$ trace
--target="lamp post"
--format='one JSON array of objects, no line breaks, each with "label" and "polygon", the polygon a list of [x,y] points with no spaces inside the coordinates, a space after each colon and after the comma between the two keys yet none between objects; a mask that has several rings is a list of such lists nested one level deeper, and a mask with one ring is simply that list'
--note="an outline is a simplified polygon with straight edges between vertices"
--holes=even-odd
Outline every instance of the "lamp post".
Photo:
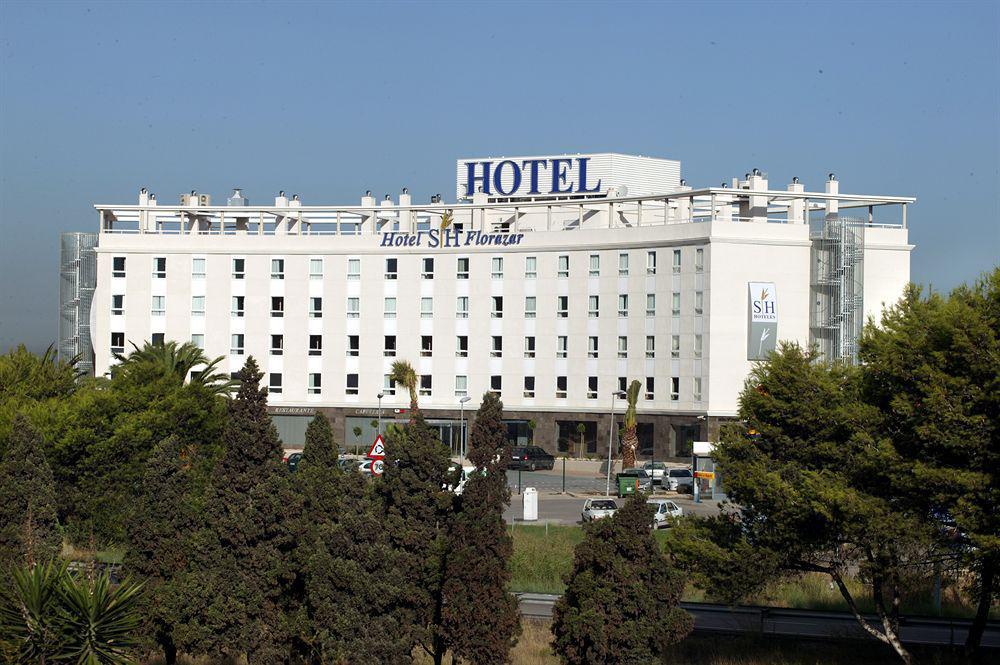
[{"label": "lamp post", "polygon": [[465,451],[466,447],[465,440],[466,439],[465,434],[464,407],[465,403],[471,399],[468,395],[460,399],[461,426],[460,427],[460,466],[464,466]]},{"label": "lamp post", "polygon": [[382,418],[382,414],[381,401],[384,396],[384,392],[380,392],[377,396],[378,402],[378,430],[377,435],[381,436],[382,430],[382,424],[381,420]]},{"label": "lamp post", "polygon": [[614,416],[615,398],[625,396],[624,391],[616,391],[612,393],[611,409],[610,413],[611,417],[609,436],[608,459],[606,485],[606,496],[610,496],[610,477],[612,462],[612,450],[614,430],[615,429]]}]

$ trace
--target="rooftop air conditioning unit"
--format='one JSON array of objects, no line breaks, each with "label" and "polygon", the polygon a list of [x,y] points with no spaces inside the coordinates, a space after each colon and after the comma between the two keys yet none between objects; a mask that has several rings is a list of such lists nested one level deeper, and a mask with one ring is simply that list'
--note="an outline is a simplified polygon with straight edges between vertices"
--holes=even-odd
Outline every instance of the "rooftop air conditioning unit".
[{"label": "rooftop air conditioning unit", "polygon": [[198,205],[203,206],[211,206],[211,196],[206,194],[202,194],[198,196]]}]

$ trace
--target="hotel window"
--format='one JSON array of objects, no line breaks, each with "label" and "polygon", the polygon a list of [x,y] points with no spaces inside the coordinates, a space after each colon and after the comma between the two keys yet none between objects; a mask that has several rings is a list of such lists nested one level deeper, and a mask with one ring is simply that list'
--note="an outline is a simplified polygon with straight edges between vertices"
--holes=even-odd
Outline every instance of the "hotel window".
[{"label": "hotel window", "polygon": [[311,258],[309,263],[310,273],[310,279],[322,279],[323,275],[323,259],[319,258]]},{"label": "hotel window", "polygon": [[206,277],[206,258],[192,258],[192,277],[198,279]]},{"label": "hotel window", "polygon": [[646,317],[654,317],[655,315],[656,304],[655,303],[655,294],[647,294],[646,301]]},{"label": "hotel window", "polygon": [[655,400],[655,382],[654,377],[646,377],[645,382],[645,391],[644,398],[647,400]]},{"label": "hotel window", "polygon": [[650,359],[655,358],[655,336],[646,336],[645,341],[645,352],[646,358]]},{"label": "hotel window", "polygon": [[492,268],[491,275],[493,279],[503,279],[503,257],[493,257],[491,262]]},{"label": "hotel window", "polygon": [[624,318],[628,317],[628,294],[620,294],[618,297],[618,316]]},{"label": "hotel window", "polygon": [[355,357],[359,356],[360,344],[360,337],[357,335],[348,335],[348,343],[346,353],[347,356],[351,357]]},{"label": "hotel window", "polygon": [[533,256],[529,256],[525,258],[525,272],[524,277],[530,279],[535,279],[537,276],[537,257]]},{"label": "hotel window", "polygon": [[679,377],[671,377],[671,393],[670,397],[671,401],[679,401],[679,389],[680,381]]},{"label": "hotel window", "polygon": [[589,262],[590,266],[589,271],[589,276],[595,277],[600,275],[600,255],[596,254],[591,254],[589,258]]},{"label": "hotel window", "polygon": [[244,316],[244,308],[245,296],[232,296],[232,316],[239,318]]},{"label": "hotel window", "polygon": [[313,356],[322,356],[322,335],[309,335],[309,344],[308,355]]},{"label": "hotel window", "polygon": [[359,280],[361,277],[361,264],[359,258],[349,258],[347,265],[347,280]]},{"label": "hotel window", "polygon": [[469,257],[461,257],[457,259],[457,269],[456,273],[457,279],[469,279]]},{"label": "hotel window", "polygon": [[704,268],[704,250],[705,249],[701,248],[696,249],[695,268],[695,272],[703,272]]},{"label": "hotel window", "polygon": [[503,340],[502,336],[491,336],[491,357],[501,358],[503,354],[502,351],[503,344]]},{"label": "hotel window", "polygon": [[568,296],[557,296],[557,318],[568,318]]},{"label": "hotel window", "polygon": [[694,358],[701,358],[703,350],[703,336],[700,334],[696,334],[694,337]]},{"label": "hotel window", "polygon": [[569,255],[558,255],[558,270],[557,277],[569,277]]},{"label": "hotel window", "polygon": [[271,309],[270,316],[276,318],[282,318],[284,310],[284,297],[280,296],[273,296],[271,299]]},{"label": "hotel window", "polygon": [[152,296],[151,314],[154,316],[165,316],[165,296]]},{"label": "hotel window", "polygon": [[468,377],[464,375],[456,375],[455,380],[455,391],[454,393],[456,397],[465,397],[468,393]]},{"label": "hotel window", "polygon": [[125,272],[126,257],[121,256],[117,256],[112,258],[112,277],[125,277],[126,273]]},{"label": "hotel window", "polygon": [[162,279],[166,277],[166,257],[153,257],[153,270],[152,277]]},{"label": "hotel window", "polygon": [[680,313],[681,305],[681,296],[679,292],[672,292],[672,315],[677,317]]},{"label": "hotel window", "polygon": [[468,318],[469,314],[469,300],[467,296],[458,296],[456,302],[456,318]]},{"label": "hotel window", "polygon": [[524,358],[535,358],[535,336],[526,336],[524,339]]},{"label": "hotel window", "polygon": [[628,357],[628,336],[618,336],[618,357],[623,359]]},{"label": "hotel window", "polygon": [[596,399],[598,394],[598,377],[592,376],[588,378],[588,382],[587,399]]},{"label": "hotel window", "polygon": [[345,391],[346,395],[359,395],[359,375],[355,373],[351,373],[346,375]]},{"label": "hotel window", "polygon": [[164,346],[164,337],[165,337],[164,333],[153,333],[151,337],[151,344],[154,346]]},{"label": "hotel window", "polygon": [[234,258],[232,261],[232,279],[245,279],[245,258]]},{"label": "hotel window", "polygon": [[309,318],[322,318],[322,297],[310,297],[310,305]]},{"label": "hotel window", "polygon": [[279,334],[272,334],[270,337],[270,355],[277,356],[283,355],[283,335]]},{"label": "hotel window", "polygon": [[124,311],[124,297],[123,293],[118,295],[112,295],[111,315],[123,315]]},{"label": "hotel window", "polygon": [[702,377],[693,377],[693,401],[702,401]]},{"label": "hotel window", "polygon": [[535,377],[531,376],[525,376],[524,381],[523,398],[534,398],[535,394]]},{"label": "hotel window", "polygon": [[284,280],[284,259],[271,259],[271,278],[273,279]]},{"label": "hotel window", "polygon": [[231,334],[231,344],[230,355],[244,355],[245,351],[244,346],[244,341],[245,337],[244,334]]},{"label": "hotel window", "polygon": [[628,383],[628,377],[618,377],[618,392],[627,393]]},{"label": "hotel window", "polygon": [[383,390],[384,394],[389,395],[395,395],[396,391],[396,383],[389,374],[385,374],[383,378]]},{"label": "hotel window", "polygon": [[279,373],[270,373],[268,387],[270,393],[275,394],[282,394],[282,375]]},{"label": "hotel window", "polygon": [[492,318],[503,318],[503,296],[492,296],[492,310],[491,314]]},{"label": "hotel window", "polygon": [[347,318],[359,318],[360,314],[360,302],[359,298],[355,297],[349,297],[347,300]]},{"label": "hotel window", "polygon": [[421,342],[420,357],[428,357],[432,356],[433,350],[433,336],[429,335],[422,335],[420,338]]},{"label": "hotel window", "polygon": [[680,336],[675,334],[671,336],[671,358],[680,358]]},{"label": "hotel window", "polygon": [[124,352],[125,340],[125,334],[122,332],[111,332],[111,352],[114,353],[120,354]]},{"label": "hotel window", "polygon": [[567,358],[568,352],[568,336],[557,336],[557,345],[556,358]]},{"label": "hotel window", "polygon": [[524,314],[525,318],[536,318],[536,296],[527,296],[525,299],[525,310]]},{"label": "hotel window", "polygon": [[385,297],[384,300],[384,318],[388,319],[392,319],[396,318],[396,297]]},{"label": "hotel window", "polygon": [[620,253],[618,259],[619,271],[618,269],[619,276],[629,276],[629,253]]},{"label": "hotel window", "polygon": [[192,316],[205,316],[205,296],[192,296],[192,308],[191,312]]},{"label": "hotel window", "polygon": [[468,336],[464,335],[456,336],[456,357],[468,357]]},{"label": "hotel window", "polygon": [[556,376],[556,398],[560,398],[565,399],[567,396],[567,392],[568,378],[565,376]]},{"label": "hotel window", "polygon": [[598,343],[598,337],[594,336],[590,336],[588,339],[588,358],[597,358],[599,353]]},{"label": "hotel window", "polygon": [[695,303],[694,308],[695,314],[702,314],[703,312],[704,297],[702,291],[695,291]]},{"label": "hotel window", "polygon": [[647,274],[656,274],[656,251],[647,251]]},{"label": "hotel window", "polygon": [[591,318],[595,318],[599,317],[599,296],[595,295],[591,295],[588,299],[588,316]]},{"label": "hotel window", "polygon": [[677,249],[672,251],[672,272],[675,274],[679,274],[681,271],[681,250]]},{"label": "hotel window", "polygon": [[491,375],[490,380],[490,390],[498,394],[502,392],[502,375]]},{"label": "hotel window", "polygon": [[420,375],[419,394],[423,396],[430,396],[432,392],[432,375]]},{"label": "hotel window", "polygon": [[384,278],[387,280],[393,280],[397,279],[397,272],[398,262],[397,258],[385,258],[385,267]]},{"label": "hotel window", "polygon": [[396,335],[385,335],[384,338],[384,349],[383,353],[384,357],[396,357]]},{"label": "hotel window", "polygon": [[434,259],[429,257],[422,258],[422,271],[421,275],[423,279],[434,279]]},{"label": "hotel window", "polygon": [[421,318],[433,318],[433,297],[421,297]]}]

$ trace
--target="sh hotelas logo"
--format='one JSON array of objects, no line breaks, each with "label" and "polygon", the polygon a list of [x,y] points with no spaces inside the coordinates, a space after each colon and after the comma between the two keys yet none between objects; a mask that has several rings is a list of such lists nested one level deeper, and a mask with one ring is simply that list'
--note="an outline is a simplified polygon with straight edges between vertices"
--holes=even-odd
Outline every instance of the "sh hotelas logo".
[{"label": "sh hotelas logo", "polygon": [[774,289],[772,284],[760,285],[758,284],[756,288],[760,289],[755,293],[753,292],[755,287],[751,285],[752,311],[752,322],[762,322],[777,321],[777,316],[776,301],[774,297]]},{"label": "sh hotelas logo", "polygon": [[776,349],[778,318],[778,308],[776,291],[774,283],[749,282],[747,360],[763,360]]}]

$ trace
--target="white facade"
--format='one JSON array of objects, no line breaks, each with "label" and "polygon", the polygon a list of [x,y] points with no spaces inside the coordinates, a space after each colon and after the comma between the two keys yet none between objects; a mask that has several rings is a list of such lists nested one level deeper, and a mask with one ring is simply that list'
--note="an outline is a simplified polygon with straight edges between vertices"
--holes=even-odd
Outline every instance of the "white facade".
[{"label": "white facade", "polygon": [[[483,392],[499,389],[506,409],[526,413],[605,413],[621,378],[642,380],[639,408],[645,414],[728,417],[736,414],[738,393],[748,372],[748,283],[773,283],[779,309],[778,338],[810,344],[811,252],[810,222],[862,208],[867,240],[864,250],[864,314],[875,314],[899,296],[910,275],[905,207],[912,199],[840,194],[832,179],[824,192],[804,192],[801,185],[771,191],[763,176],[753,175],[732,188],[693,190],[677,182],[665,182],[663,193],[557,201],[543,198],[511,204],[489,203],[481,192],[468,204],[412,205],[406,193],[398,203],[364,198],[361,206],[306,206],[280,195],[274,206],[210,206],[195,198],[191,205],[161,206],[144,193],[139,205],[96,206],[102,215],[93,328],[97,375],[109,371],[113,349],[162,334],[165,339],[199,342],[209,357],[226,356],[229,370],[235,373],[252,354],[272,386],[272,405],[373,409],[384,390],[383,408],[406,407],[405,390],[387,391],[386,377],[393,360],[408,359],[425,382],[420,397],[423,408],[454,409],[466,393],[474,410]],[[873,210],[903,206],[902,219],[876,223]],[[450,211],[455,222],[442,234],[440,227],[442,213]]]}]

